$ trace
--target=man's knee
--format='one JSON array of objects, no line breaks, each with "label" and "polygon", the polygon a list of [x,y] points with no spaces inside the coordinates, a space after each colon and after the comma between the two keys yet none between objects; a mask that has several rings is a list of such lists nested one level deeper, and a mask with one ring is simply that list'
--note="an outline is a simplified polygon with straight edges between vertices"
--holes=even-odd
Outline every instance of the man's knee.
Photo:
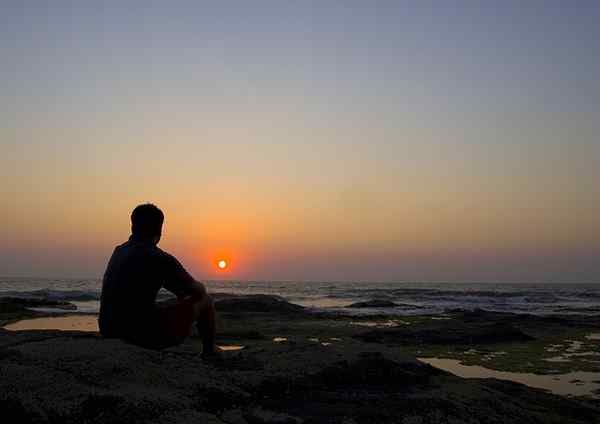
[{"label": "man's knee", "polygon": [[208,296],[208,294],[206,288],[204,284],[200,282],[197,282],[197,289],[198,293],[202,295],[203,296]]},{"label": "man's knee", "polygon": [[214,303],[212,298],[207,292],[205,287],[202,283],[198,283],[197,290],[190,296],[190,300],[195,306],[197,308],[203,309],[209,307],[213,307]]},{"label": "man's knee", "polygon": [[202,301],[208,296],[207,291],[203,283],[198,282],[194,285],[192,293],[189,295],[188,299],[192,301],[193,302],[198,302]]},{"label": "man's knee", "polygon": [[210,310],[214,308],[214,303],[210,295],[206,294],[202,299],[197,301],[193,302],[194,317],[197,319],[206,314]]}]

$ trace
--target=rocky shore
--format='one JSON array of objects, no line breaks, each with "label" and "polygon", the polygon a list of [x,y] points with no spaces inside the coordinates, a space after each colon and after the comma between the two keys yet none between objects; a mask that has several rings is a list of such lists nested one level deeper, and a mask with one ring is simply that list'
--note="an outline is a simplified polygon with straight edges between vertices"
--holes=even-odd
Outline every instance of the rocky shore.
[{"label": "rocky shore", "polygon": [[[598,318],[557,317],[541,318],[484,312],[450,311],[442,317],[358,317],[316,314],[272,296],[219,296],[216,303],[219,314],[219,343],[226,345],[238,345],[244,349],[228,351],[224,363],[205,362],[200,358],[201,342],[194,336],[181,346],[160,351],[147,350],[118,340],[104,340],[97,333],[48,330],[12,331],[0,330],[0,411],[14,423],[224,423],[229,424],[288,423],[600,423],[600,404],[592,398],[568,398],[508,381],[491,379],[464,379],[416,360],[416,356],[429,352],[453,352],[458,355],[468,349],[512,349],[517,352],[549,343],[561,334],[573,337],[600,328]],[[0,321],[3,325],[16,319],[44,315],[28,310],[33,305],[12,299],[0,301]],[[51,307],[39,299],[37,306]],[[397,325],[377,325],[384,320]]]}]

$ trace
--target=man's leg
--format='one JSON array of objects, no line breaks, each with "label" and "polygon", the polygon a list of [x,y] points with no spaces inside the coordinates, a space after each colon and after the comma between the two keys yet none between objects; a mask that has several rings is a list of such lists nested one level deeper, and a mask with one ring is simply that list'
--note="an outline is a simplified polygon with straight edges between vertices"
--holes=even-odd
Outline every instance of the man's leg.
[{"label": "man's leg", "polygon": [[192,303],[194,312],[194,320],[200,336],[203,341],[203,356],[219,354],[220,350],[217,346],[215,341],[216,333],[216,314],[213,299],[206,293],[192,295],[184,300]]},{"label": "man's leg", "polygon": [[215,341],[216,333],[216,314],[214,304],[210,295],[206,294],[202,298],[201,300],[195,303],[195,318],[196,324],[199,334],[203,341],[203,354],[210,354],[219,351]]}]

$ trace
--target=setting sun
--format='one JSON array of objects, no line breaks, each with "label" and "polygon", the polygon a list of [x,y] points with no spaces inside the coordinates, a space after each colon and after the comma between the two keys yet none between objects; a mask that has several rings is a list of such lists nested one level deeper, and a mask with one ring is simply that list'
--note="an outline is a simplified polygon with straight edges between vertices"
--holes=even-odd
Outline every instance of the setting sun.
[{"label": "setting sun", "polygon": [[218,267],[221,269],[225,269],[227,266],[228,265],[226,261],[224,260],[220,260],[218,263]]}]

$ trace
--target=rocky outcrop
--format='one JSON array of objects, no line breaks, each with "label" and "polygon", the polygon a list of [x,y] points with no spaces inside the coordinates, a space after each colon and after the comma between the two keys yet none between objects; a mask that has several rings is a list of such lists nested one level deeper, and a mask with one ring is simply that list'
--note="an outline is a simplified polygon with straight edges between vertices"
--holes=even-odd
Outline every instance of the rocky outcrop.
[{"label": "rocky outcrop", "polygon": [[397,303],[387,300],[379,300],[375,299],[366,301],[353,303],[348,306],[350,308],[389,308],[399,306]]},{"label": "rocky outcrop", "polygon": [[69,302],[39,298],[0,297],[0,314],[5,313],[22,311],[28,308],[38,307],[53,308],[72,311],[76,309],[75,305]]},{"label": "rocky outcrop", "polygon": [[67,312],[76,310],[76,306],[69,302],[38,298],[0,297],[0,327],[5,325],[11,322],[26,318],[34,318],[48,315],[47,313],[33,310],[29,308],[46,308],[55,310],[59,312],[63,311]]},{"label": "rocky outcrop", "polygon": [[254,313],[267,313],[290,314],[302,313],[305,308],[291,303],[278,296],[257,294],[258,295],[233,296],[229,296],[215,299],[215,306],[218,312],[235,313],[245,313],[249,312]]},{"label": "rocky outcrop", "polygon": [[404,326],[389,328],[377,328],[357,334],[355,338],[374,343],[401,344],[457,345],[485,344],[526,341],[533,340],[533,338],[512,325],[504,323],[455,322],[451,320],[447,323],[438,323],[416,327]]},{"label": "rocky outcrop", "polygon": [[561,397],[514,383],[490,379],[468,380],[457,377],[408,357],[392,357],[376,352],[356,351],[351,348],[333,345],[325,348],[317,344],[300,346],[272,344],[229,354],[224,363],[209,363],[201,361],[198,341],[193,339],[180,347],[157,351],[140,348],[118,340],[105,340],[94,334],[52,331],[34,331],[18,332],[0,331],[0,411],[13,422],[26,423],[216,423],[240,424],[271,423],[541,423],[581,424],[598,422],[600,410],[590,403]]}]

